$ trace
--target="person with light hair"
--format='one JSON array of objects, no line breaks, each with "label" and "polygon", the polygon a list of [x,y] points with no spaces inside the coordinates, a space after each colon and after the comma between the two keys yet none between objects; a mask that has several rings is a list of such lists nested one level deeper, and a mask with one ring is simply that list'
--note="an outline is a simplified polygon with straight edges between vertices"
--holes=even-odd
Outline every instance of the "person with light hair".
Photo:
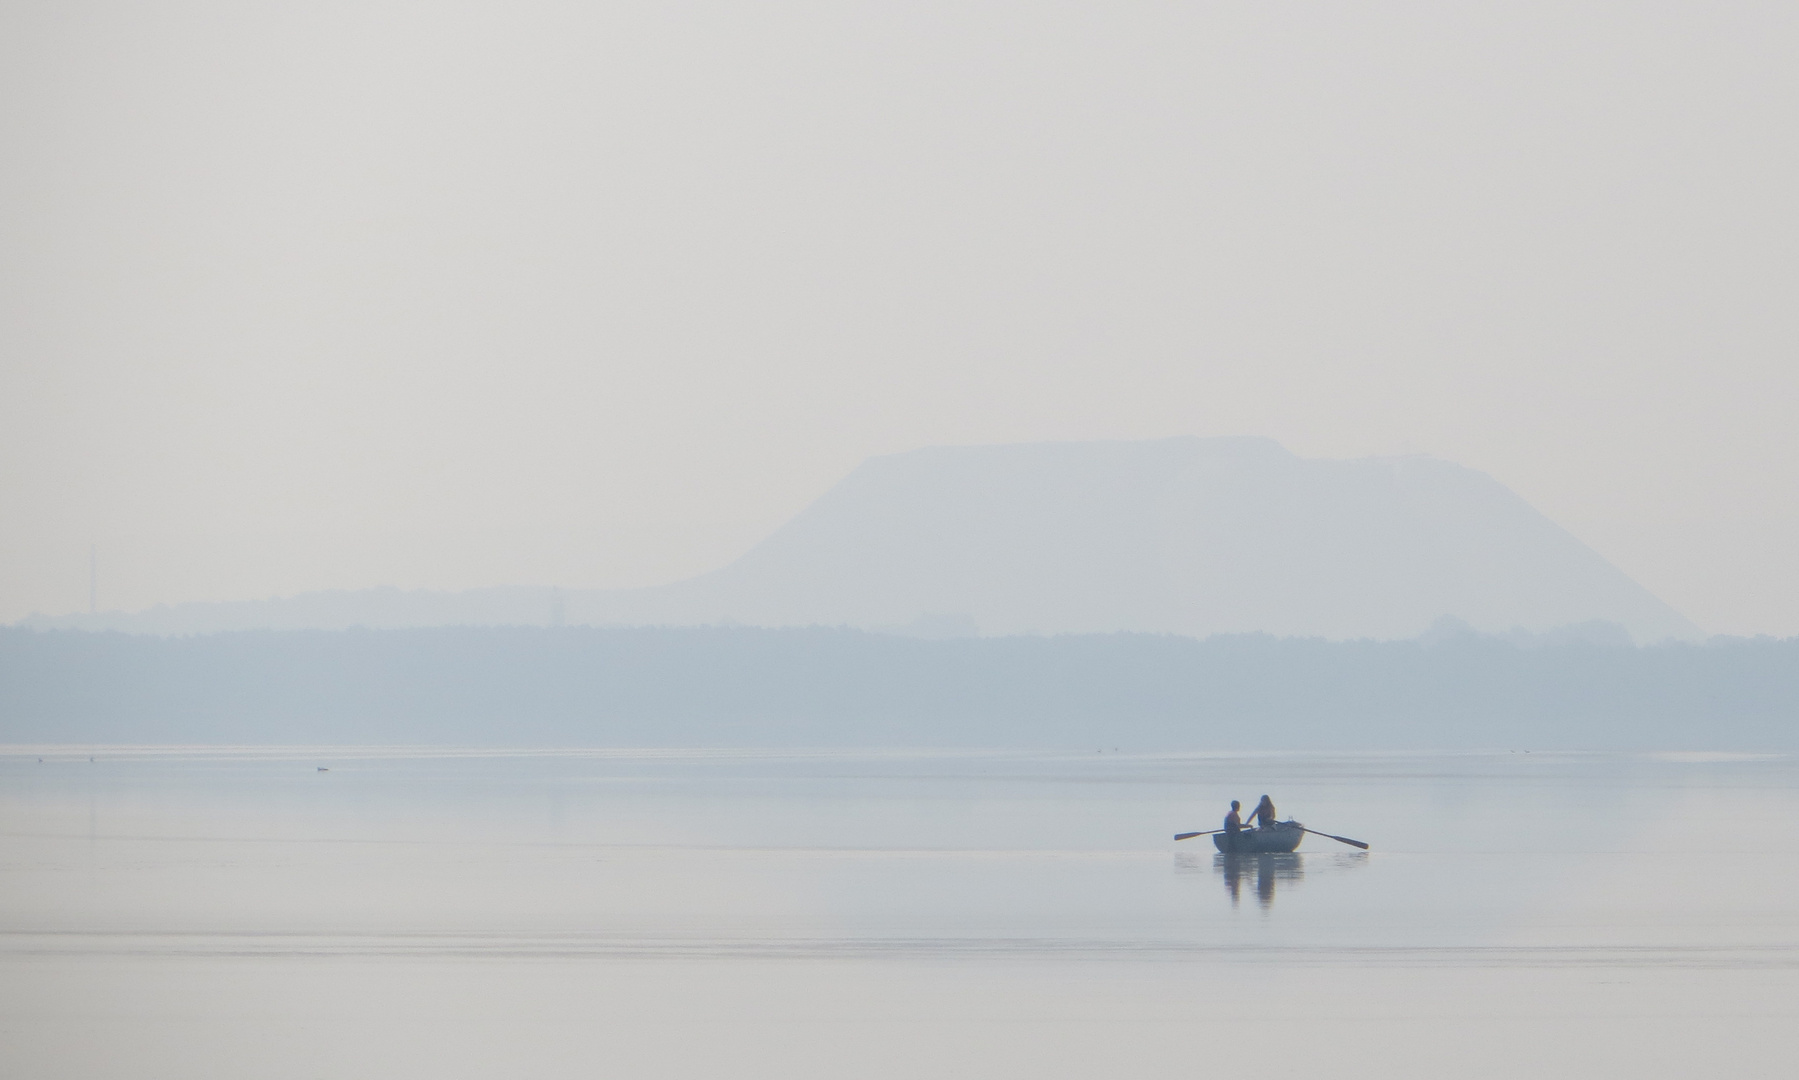
[{"label": "person with light hair", "polygon": [[1272,826],[1276,823],[1277,815],[1276,809],[1269,796],[1264,794],[1257,806],[1250,814],[1249,821],[1253,823],[1257,823],[1262,827]]}]

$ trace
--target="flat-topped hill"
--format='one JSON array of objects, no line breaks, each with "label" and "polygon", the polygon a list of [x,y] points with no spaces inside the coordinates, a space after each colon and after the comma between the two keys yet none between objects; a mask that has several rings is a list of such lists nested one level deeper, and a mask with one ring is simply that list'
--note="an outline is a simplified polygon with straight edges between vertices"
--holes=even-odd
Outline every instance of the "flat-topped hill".
[{"label": "flat-topped hill", "polygon": [[1158,441],[1038,444],[937,448],[871,459],[741,559],[714,573],[659,588],[581,595],[569,613],[595,623],[835,625],[951,632],[960,624],[987,634],[1134,631],[1200,636],[1241,631],[1338,639],[1413,637],[1447,614],[1483,631],[1542,630],[1596,620],[1621,624],[1639,641],[1699,636],[1690,622],[1498,482],[1475,470],[1427,457],[1322,460],[1299,458],[1271,440],[1178,438]]},{"label": "flat-topped hill", "polygon": [[34,625],[176,633],[217,630],[520,624],[846,626],[937,636],[1132,631],[1196,636],[1252,632],[1337,639],[1414,637],[1447,615],[1483,632],[1544,631],[1602,621],[1624,627],[1638,643],[1701,636],[1693,624],[1493,478],[1449,462],[1423,456],[1335,460],[1301,458],[1265,438],[1178,438],[1144,442],[1091,442],[931,448],[868,460],[775,533],[723,569],[673,584],[634,590],[487,589],[455,594],[368,590],[234,604],[186,605],[143,613],[31,620]]}]

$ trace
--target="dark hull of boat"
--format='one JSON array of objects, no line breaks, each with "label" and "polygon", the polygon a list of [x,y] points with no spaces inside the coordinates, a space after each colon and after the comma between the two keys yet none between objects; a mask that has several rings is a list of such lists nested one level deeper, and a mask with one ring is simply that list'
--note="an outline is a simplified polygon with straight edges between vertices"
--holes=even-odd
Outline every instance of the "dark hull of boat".
[{"label": "dark hull of boat", "polygon": [[1243,830],[1233,836],[1225,833],[1214,834],[1213,838],[1215,845],[1220,852],[1228,854],[1289,853],[1297,849],[1305,833],[1303,826],[1296,822],[1279,822],[1271,826]]}]

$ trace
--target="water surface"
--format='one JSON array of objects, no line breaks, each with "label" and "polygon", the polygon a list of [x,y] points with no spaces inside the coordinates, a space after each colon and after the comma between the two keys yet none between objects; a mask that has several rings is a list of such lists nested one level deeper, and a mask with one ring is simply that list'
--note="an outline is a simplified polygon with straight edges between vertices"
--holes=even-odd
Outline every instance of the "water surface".
[{"label": "water surface", "polygon": [[[491,752],[409,748],[15,748],[0,758],[0,1030],[8,1076],[1168,1076],[1242,1068],[1263,1076],[1689,1076],[1782,1071],[1799,999],[1799,764],[1782,756],[1486,753],[1392,755],[646,751]],[[1308,826],[1370,841],[1369,853],[1311,836],[1296,855],[1225,860],[1204,837],[1175,844],[1173,832],[1214,827],[1231,797],[1250,804],[1264,792]]]}]

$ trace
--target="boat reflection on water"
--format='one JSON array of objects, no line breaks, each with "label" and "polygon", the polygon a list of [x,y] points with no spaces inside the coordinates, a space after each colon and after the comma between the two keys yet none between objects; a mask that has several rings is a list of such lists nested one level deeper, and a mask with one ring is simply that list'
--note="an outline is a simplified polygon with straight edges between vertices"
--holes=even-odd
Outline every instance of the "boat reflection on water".
[{"label": "boat reflection on water", "polygon": [[[1296,853],[1245,853],[1217,854],[1211,858],[1211,872],[1222,879],[1233,906],[1239,906],[1246,888],[1252,889],[1255,900],[1264,911],[1272,909],[1277,891],[1284,885],[1289,890],[1307,877],[1308,869],[1314,878],[1366,866],[1369,858],[1366,852],[1340,853],[1314,853],[1307,855]],[[1205,872],[1203,857],[1195,853],[1179,853],[1175,860],[1177,873],[1200,874]]]},{"label": "boat reflection on water", "polygon": [[1278,882],[1298,882],[1304,878],[1304,856],[1296,853],[1265,853],[1261,854],[1219,854],[1214,857],[1214,868],[1222,875],[1234,907],[1240,903],[1243,886],[1248,880],[1253,879],[1257,903],[1265,910],[1272,909]]}]

